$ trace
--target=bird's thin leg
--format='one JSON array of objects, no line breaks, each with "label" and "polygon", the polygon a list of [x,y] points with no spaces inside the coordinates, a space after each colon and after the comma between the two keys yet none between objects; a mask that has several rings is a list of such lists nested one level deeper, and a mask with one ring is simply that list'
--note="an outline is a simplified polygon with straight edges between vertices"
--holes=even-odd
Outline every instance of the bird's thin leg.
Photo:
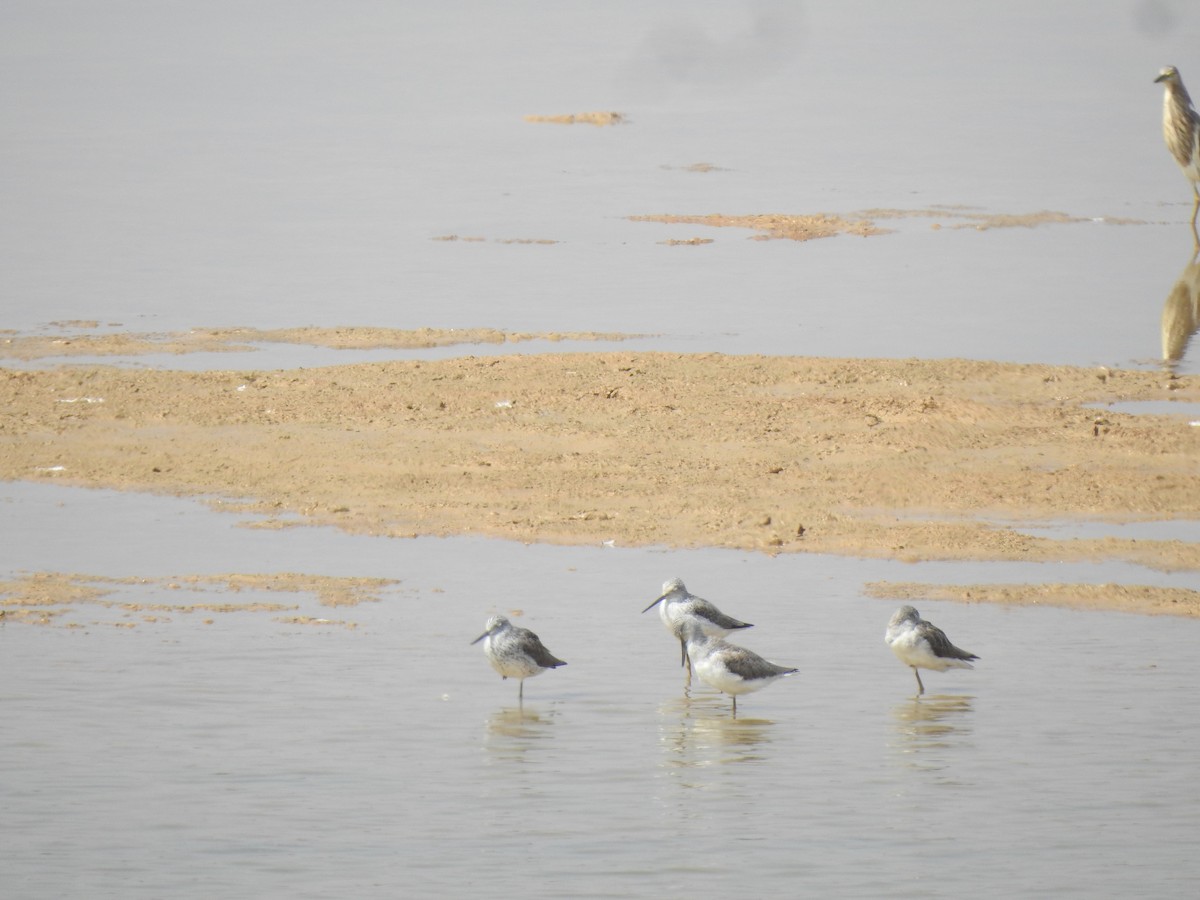
[{"label": "bird's thin leg", "polygon": [[919,688],[918,696],[923,695],[924,691],[924,687],[922,682],[920,678],[918,669],[914,666],[913,668]]},{"label": "bird's thin leg", "polygon": [[523,678],[519,682],[519,703],[523,703]]},{"label": "bird's thin leg", "polygon": [[736,718],[736,711],[737,713],[736,704],[736,695],[732,695],[732,707],[733,717]]},{"label": "bird's thin leg", "polygon": [[680,641],[681,649],[681,667],[690,666],[686,648],[686,642],[682,637]]},{"label": "bird's thin leg", "polygon": [[1194,254],[1200,254],[1200,234],[1197,233],[1197,215],[1200,210],[1200,185],[1193,184],[1194,200],[1191,222],[1191,226],[1193,237]]}]

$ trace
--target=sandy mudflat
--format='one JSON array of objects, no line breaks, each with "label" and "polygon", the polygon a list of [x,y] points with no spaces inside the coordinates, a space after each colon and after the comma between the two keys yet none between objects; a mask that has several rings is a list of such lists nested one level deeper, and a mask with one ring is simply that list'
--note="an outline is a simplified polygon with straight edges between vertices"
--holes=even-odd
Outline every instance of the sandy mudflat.
[{"label": "sandy mudflat", "polygon": [[179,354],[203,352],[247,352],[264,343],[307,344],[344,350],[397,349],[415,349],[467,344],[497,344],[533,341],[617,341],[636,336],[598,333],[516,333],[487,328],[401,330],[371,327],[262,329],[250,328],[204,328],[181,332],[144,333],[118,331],[95,333],[96,322],[57,323],[60,333],[22,335],[0,333],[0,359],[28,360],[54,358],[129,356],[154,353]]},{"label": "sandy mudflat", "polygon": [[[967,229],[983,231],[1000,228],[1035,228],[1047,225],[1081,224],[1092,220],[1053,211],[1042,211],[1020,214],[996,214],[961,208],[940,207],[927,209],[872,209],[846,214],[823,213],[798,215],[778,214],[731,215],[720,213],[699,215],[658,214],[629,216],[630,221],[658,223],[668,225],[691,225],[754,231],[753,240],[783,239],[801,241],[844,235],[871,237],[889,233],[889,229],[878,224],[879,220],[924,219],[930,221],[932,228]],[[1102,221],[1111,225],[1145,224],[1135,219],[1107,217]]]},{"label": "sandy mudflat", "polygon": [[1188,589],[1116,584],[1039,584],[942,585],[917,583],[876,582],[866,585],[866,594],[887,599],[919,602],[925,599],[948,600],[970,603],[991,602],[1022,606],[1064,606],[1073,608],[1200,617],[1200,592]]},{"label": "sandy mudflat", "polygon": [[524,120],[528,122],[558,124],[588,124],[596,126],[603,126],[620,124],[628,120],[623,114],[613,111],[592,111],[583,113],[569,114],[552,114],[548,115],[530,114],[525,116]]},{"label": "sandy mudflat", "polygon": [[[1132,521],[1200,517],[1200,429],[1185,416],[1127,415],[1089,406],[1123,400],[1200,401],[1200,379],[1152,372],[942,360],[855,360],[606,352],[377,363],[291,371],[172,372],[96,366],[1,372],[0,477],[174,494],[237,497],[250,509],[376,535],[485,534],[523,541],[592,544],[734,547],[774,553],[817,552],[907,559],[1045,560],[1118,558],[1162,569],[1200,569],[1200,548],[1182,541],[1056,540],[1024,534],[1007,524],[1070,519]],[[1126,591],[1119,608],[1151,609],[1144,596]],[[1171,611],[1196,614],[1197,603],[1175,602]]]},{"label": "sandy mudflat", "polygon": [[[211,625],[214,615],[236,613],[267,613],[288,624],[357,627],[354,621],[299,615],[293,599],[298,594],[312,594],[323,607],[345,607],[381,600],[380,592],[397,582],[373,578],[351,578],[292,573],[207,575],[187,575],[168,579],[136,577],[116,578],[75,573],[26,573],[7,581],[0,580],[3,620],[45,625],[52,624],[71,609],[89,605],[117,611],[103,624],[130,629],[144,622],[172,621],[178,618],[198,616]],[[243,591],[282,597],[282,602],[260,600],[240,601],[234,598]],[[133,588],[142,595],[140,599],[114,596],[123,588]],[[65,627],[83,627],[83,623],[65,616]]]}]

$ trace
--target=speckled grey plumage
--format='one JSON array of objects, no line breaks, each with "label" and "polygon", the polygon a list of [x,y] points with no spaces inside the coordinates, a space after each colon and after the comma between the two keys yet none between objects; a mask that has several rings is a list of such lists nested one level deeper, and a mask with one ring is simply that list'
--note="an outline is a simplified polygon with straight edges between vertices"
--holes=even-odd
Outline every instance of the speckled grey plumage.
[{"label": "speckled grey plumage", "polygon": [[949,668],[973,668],[970,661],[978,659],[978,656],[954,645],[942,630],[922,618],[914,607],[906,604],[893,614],[885,632],[885,641],[901,661],[912,668],[916,676],[920,694],[925,693],[918,669],[924,668],[943,672]]},{"label": "speckled grey plumage", "polygon": [[546,648],[537,635],[528,629],[513,626],[506,617],[497,615],[488,620],[484,633],[474,640],[472,644],[484,641],[484,652],[490,664],[504,679],[512,677],[520,680],[519,699],[523,699],[523,680],[540,674],[545,670],[566,665],[565,661],[557,658]]},{"label": "speckled grey plumage", "polygon": [[658,604],[661,619],[665,627],[681,642],[681,665],[690,667],[685,632],[689,623],[696,625],[703,634],[715,637],[723,637],[735,630],[753,627],[751,623],[743,622],[724,613],[712,603],[689,592],[681,579],[673,578],[663,584],[661,594],[643,612],[648,611]]}]

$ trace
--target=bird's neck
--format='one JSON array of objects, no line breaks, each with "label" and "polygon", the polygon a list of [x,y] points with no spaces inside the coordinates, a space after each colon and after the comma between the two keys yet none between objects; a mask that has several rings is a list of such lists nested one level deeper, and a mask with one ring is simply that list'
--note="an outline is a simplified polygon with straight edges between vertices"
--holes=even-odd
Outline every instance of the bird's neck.
[{"label": "bird's neck", "polygon": [[703,649],[717,639],[702,632],[698,629],[694,629],[687,634],[685,639],[689,649],[694,646],[698,649]]},{"label": "bird's neck", "polygon": [[1192,101],[1187,90],[1181,82],[1177,81],[1166,82],[1164,94],[1164,111],[1170,109],[1172,105],[1177,104],[1186,109],[1193,109]]}]

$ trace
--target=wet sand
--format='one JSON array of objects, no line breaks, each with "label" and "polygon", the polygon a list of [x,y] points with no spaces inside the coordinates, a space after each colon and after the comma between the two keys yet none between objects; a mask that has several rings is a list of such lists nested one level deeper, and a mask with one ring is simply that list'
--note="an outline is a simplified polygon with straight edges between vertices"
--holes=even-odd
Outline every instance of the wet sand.
[{"label": "wet sand", "polygon": [[[161,622],[199,615],[205,624],[212,624],[216,615],[239,613],[274,613],[278,621],[299,625],[358,627],[354,621],[294,614],[299,606],[292,599],[301,594],[313,595],[323,607],[345,607],[381,600],[381,591],[398,583],[378,578],[347,578],[295,573],[251,574],[239,573],[211,576],[190,575],[155,579],[133,576],[116,578],[93,575],[38,572],[0,582],[3,620],[42,625],[57,624],[58,618],[76,606],[89,605],[117,610],[122,616],[105,624],[130,629],[144,622]],[[257,600],[242,602],[232,598],[243,592],[255,592],[266,595],[285,595],[280,602]],[[154,600],[133,600],[116,594],[131,587]],[[88,627],[76,620],[65,620],[63,628]]]},{"label": "wet sand", "polygon": [[[1155,372],[944,360],[868,360],[605,352],[376,363],[290,371],[143,371],[105,366],[71,366],[35,371],[2,370],[0,477],[179,495],[233,498],[220,505],[268,514],[262,528],[324,523],[352,532],[395,536],[481,534],[527,542],[735,548],[773,553],[808,552],[919,560],[1123,560],[1165,570],[1200,570],[1200,552],[1194,543],[1115,538],[1059,540],[1025,534],[1008,524],[1071,520],[1145,521],[1200,517],[1200,431],[1187,417],[1117,413],[1090,405],[1142,400],[1200,401],[1200,378]],[[1087,587],[1071,598],[1049,591],[1045,601],[1200,615],[1194,592],[1164,604],[1142,592]],[[278,337],[358,346],[381,335],[340,328],[333,334],[299,329]],[[978,591],[970,599],[1013,601],[1011,595]]]},{"label": "wet sand", "polygon": [[26,361],[53,358],[128,356],[155,353],[182,354],[208,352],[249,352],[261,343],[306,344],[346,350],[399,349],[416,349],[473,344],[498,344],[534,341],[618,341],[640,336],[597,333],[515,333],[486,328],[401,330],[369,327],[260,329],[252,328],[199,328],[184,332],[132,332],[118,331],[95,333],[101,323],[94,321],[51,323],[55,333],[27,334],[0,334],[0,358]]},{"label": "wet sand", "polygon": [[[927,209],[872,209],[846,214],[822,213],[801,215],[779,214],[730,215],[721,213],[702,215],[656,214],[628,216],[632,222],[649,222],[670,225],[694,225],[717,228],[745,229],[755,232],[751,240],[785,240],[804,241],[841,235],[872,237],[889,233],[889,229],[878,224],[878,220],[929,219],[933,229],[969,229],[983,231],[1000,228],[1034,228],[1047,225],[1083,224],[1093,220],[1055,211],[1043,211],[1021,214],[993,214],[967,208],[938,207]],[[1138,219],[1107,217],[1102,222],[1111,225],[1145,224]]]},{"label": "wet sand", "polygon": [[1132,612],[1200,617],[1200,592],[1185,589],[1113,584],[999,584],[947,585],[901,582],[874,582],[866,585],[865,591],[868,595],[896,601],[950,600],[967,603],[998,603],[1017,606],[1058,606],[1114,612]]}]

